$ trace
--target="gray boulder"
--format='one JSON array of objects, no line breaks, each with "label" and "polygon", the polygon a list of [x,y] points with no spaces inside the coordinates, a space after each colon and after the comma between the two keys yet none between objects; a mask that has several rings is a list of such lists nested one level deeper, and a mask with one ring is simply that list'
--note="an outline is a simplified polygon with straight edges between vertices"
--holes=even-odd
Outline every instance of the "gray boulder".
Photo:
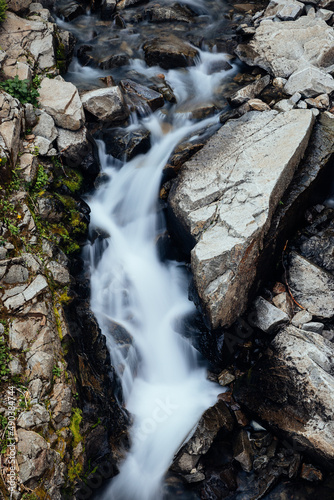
[{"label": "gray boulder", "polygon": [[119,87],[116,86],[112,87],[100,89],[87,92],[81,98],[84,109],[87,111],[97,119],[108,123],[124,121],[129,115],[129,111],[124,101],[123,95]]}]

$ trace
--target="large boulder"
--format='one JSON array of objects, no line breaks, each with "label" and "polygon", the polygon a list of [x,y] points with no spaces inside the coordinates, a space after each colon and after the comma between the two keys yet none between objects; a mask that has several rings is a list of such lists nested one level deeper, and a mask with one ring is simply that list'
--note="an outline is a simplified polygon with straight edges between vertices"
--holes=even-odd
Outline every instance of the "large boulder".
[{"label": "large boulder", "polygon": [[247,43],[238,45],[236,52],[240,59],[250,65],[257,65],[277,77],[289,78],[292,73],[312,65],[329,71],[334,63],[334,30],[323,20],[309,16],[303,16],[295,21],[275,22],[268,20],[262,21],[257,29],[254,37]]},{"label": "large boulder", "polygon": [[[2,90],[0,93],[0,157],[5,158],[12,166],[16,165],[17,158],[20,147],[20,136],[22,128],[24,116],[24,111],[22,106],[19,101]],[[0,171],[2,175],[4,174],[3,169],[3,159],[0,167]]]},{"label": "large boulder", "polygon": [[57,126],[71,130],[79,130],[84,123],[85,118],[81,101],[77,89],[72,83],[54,79],[44,78],[41,83],[41,87],[39,91],[39,104],[48,114],[52,116]]},{"label": "large boulder", "polygon": [[318,334],[301,330],[293,326],[287,326],[275,337],[267,351],[242,383],[237,383],[234,388],[234,398],[246,407],[283,436],[293,441],[300,451],[309,453],[317,458],[328,468],[334,469],[334,429],[333,422],[334,400],[334,380],[333,373],[334,351],[333,344]]},{"label": "large boulder", "polygon": [[115,123],[123,121],[129,116],[129,112],[124,100],[123,95],[119,87],[115,86],[114,87],[104,88],[91,91],[84,94],[81,99],[85,110],[91,114],[96,119],[109,123],[115,122]]},{"label": "large boulder", "polygon": [[85,126],[77,131],[72,131],[61,128],[58,128],[58,133],[57,144],[58,150],[69,166],[76,167],[80,165],[85,157],[91,153],[92,147],[87,137],[87,130]]},{"label": "large boulder", "polygon": [[167,69],[179,67],[186,67],[190,64],[194,64],[194,60],[198,54],[197,50],[188,43],[174,35],[170,34],[168,37],[162,36],[155,38],[144,43],[143,48],[145,55],[145,61],[150,66],[158,65],[162,68]]},{"label": "large boulder", "polygon": [[221,325],[230,325],[246,308],[250,289],[256,274],[256,262],[260,254],[264,237],[270,226],[272,216],[295,171],[305,151],[314,122],[311,110],[294,110],[278,114],[274,111],[248,113],[239,119],[227,122],[190,161],[184,164],[169,197],[171,220],[177,233],[188,250],[192,247],[191,262],[196,287],[212,327],[216,328]]}]

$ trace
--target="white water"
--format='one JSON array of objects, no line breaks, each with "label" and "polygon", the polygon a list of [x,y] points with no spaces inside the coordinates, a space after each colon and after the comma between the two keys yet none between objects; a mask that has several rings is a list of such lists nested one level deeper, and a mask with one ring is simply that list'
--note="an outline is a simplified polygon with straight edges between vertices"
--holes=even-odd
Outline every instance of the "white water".
[{"label": "white water", "polygon": [[[197,123],[187,120],[186,115],[174,115],[170,132],[163,134],[163,115],[160,111],[141,121],[151,131],[152,147],[148,153],[137,157],[119,168],[119,163],[105,153],[104,143],[99,143],[100,160],[103,171],[108,175],[108,181],[101,186],[89,201],[91,209],[91,228],[97,227],[110,235],[104,242],[102,256],[99,239],[90,247],[92,307],[101,328],[106,337],[113,364],[121,379],[126,407],[135,419],[131,432],[131,448],[116,477],[102,496],[102,500],[157,500],[161,498],[162,481],[175,453],[206,409],[214,403],[221,389],[206,380],[206,370],[199,368],[195,349],[181,335],[183,318],[194,311],[194,306],[187,298],[187,279],[177,262],[161,263],[155,247],[159,227],[161,232],[163,223],[157,216],[157,202],[162,170],[175,146],[186,136],[195,135],[203,128],[218,121],[217,116]],[[203,55],[197,66],[186,73],[173,71],[166,75],[182,104],[195,95],[197,101],[206,101],[224,75],[208,75],[208,65],[212,58],[224,58],[222,54]],[[133,337],[133,346],[129,348],[116,343],[108,329],[111,320],[123,326]]]}]

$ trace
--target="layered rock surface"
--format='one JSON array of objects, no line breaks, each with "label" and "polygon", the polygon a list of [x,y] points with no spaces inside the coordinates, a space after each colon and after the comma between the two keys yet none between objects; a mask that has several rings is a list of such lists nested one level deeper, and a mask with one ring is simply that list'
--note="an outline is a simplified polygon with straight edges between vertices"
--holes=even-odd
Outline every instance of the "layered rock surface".
[{"label": "layered rock surface", "polygon": [[273,111],[260,113],[252,112],[238,120],[230,121],[213,136],[199,153],[183,166],[180,174],[170,193],[169,201],[172,214],[182,234],[186,234],[194,247],[191,253],[191,262],[196,287],[204,305],[212,327],[231,324],[246,308],[249,290],[255,276],[256,260],[260,253],[264,236],[268,230],[273,213],[289,183],[305,151],[314,121],[311,110],[293,110],[286,113],[277,114]]}]

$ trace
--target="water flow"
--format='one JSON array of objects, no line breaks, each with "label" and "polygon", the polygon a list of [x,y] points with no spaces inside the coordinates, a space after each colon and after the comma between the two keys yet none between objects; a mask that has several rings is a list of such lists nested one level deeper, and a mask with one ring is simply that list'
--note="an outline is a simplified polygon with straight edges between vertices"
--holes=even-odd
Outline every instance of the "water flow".
[{"label": "water flow", "polygon": [[[156,500],[162,497],[161,483],[175,452],[195,425],[204,411],[215,402],[219,388],[206,380],[205,370],[199,367],[195,350],[180,334],[184,317],[194,311],[194,306],[187,298],[187,279],[180,264],[173,261],[161,262],[156,247],[157,231],[161,229],[162,222],[158,219],[157,202],[162,170],[174,148],[183,138],[198,134],[199,130],[218,122],[216,116],[197,123],[192,122],[183,115],[174,115],[169,134],[164,134],[163,115],[159,112],[141,121],[151,132],[152,146],[148,154],[138,156],[120,168],[119,163],[105,153],[104,143],[100,142],[99,147],[101,166],[108,179],[97,191],[89,202],[91,209],[91,229],[97,228],[108,236],[102,240],[98,238],[90,248],[92,307],[101,328],[106,337],[113,364],[121,379],[126,406],[135,419],[131,431],[131,449],[121,467],[120,472],[102,496],[102,500]],[[184,93],[184,74],[180,73],[178,93],[186,100]],[[115,321],[119,326],[116,341],[111,331],[115,331]],[[171,79],[174,85],[178,86],[176,71]],[[199,79],[191,76],[193,87]],[[204,71],[200,62],[197,71]],[[203,91],[199,86],[198,95]]]}]

